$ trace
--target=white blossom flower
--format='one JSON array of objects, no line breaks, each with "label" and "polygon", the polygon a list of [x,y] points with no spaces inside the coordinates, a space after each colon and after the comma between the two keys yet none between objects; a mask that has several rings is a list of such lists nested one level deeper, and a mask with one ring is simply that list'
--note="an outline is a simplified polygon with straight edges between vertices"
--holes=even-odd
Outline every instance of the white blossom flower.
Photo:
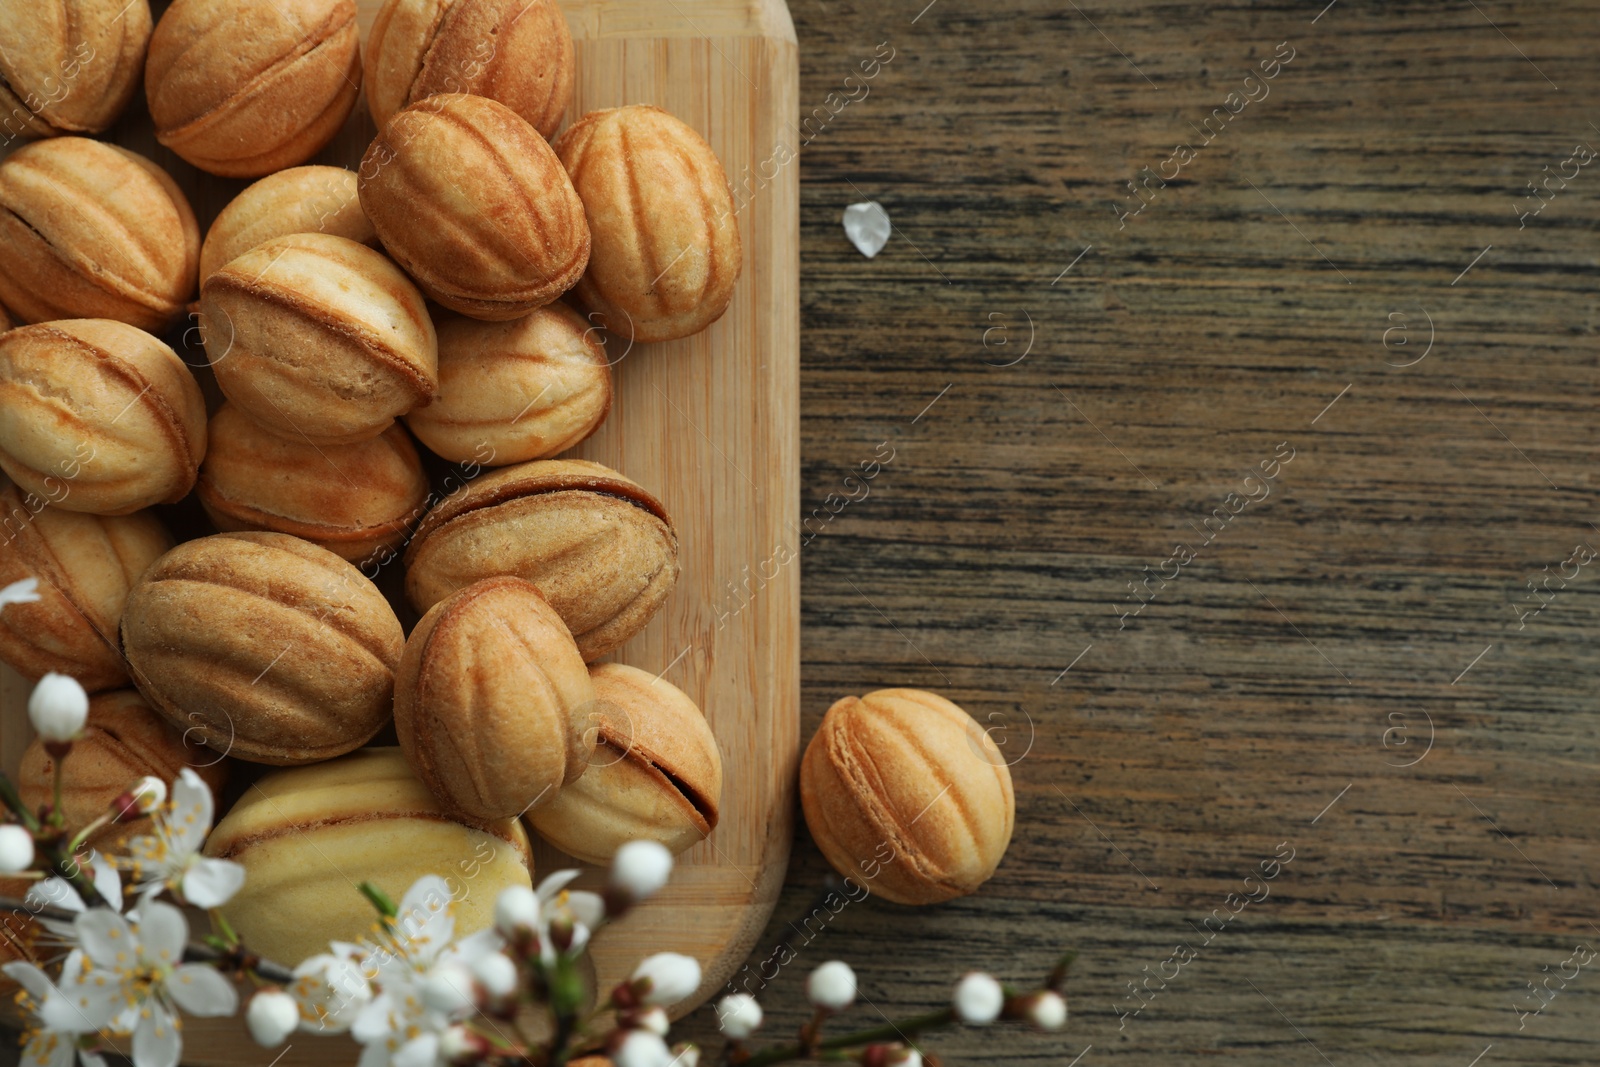
[{"label": "white blossom flower", "polygon": [[13,604],[18,604],[38,602],[40,597],[37,591],[38,579],[34,577],[29,577],[11,583],[0,589],[0,609]]},{"label": "white blossom flower", "polygon": [[723,998],[716,1007],[719,1025],[724,1035],[734,1040],[746,1040],[761,1026],[764,1016],[763,1010],[754,997],[746,993],[735,993]]},{"label": "white blossom flower", "polygon": [[426,875],[411,887],[400,902],[397,916],[380,944],[372,946],[363,963],[378,993],[356,1016],[350,1032],[364,1048],[357,1067],[433,1067],[441,1060],[443,1034],[472,1008],[469,1001],[461,1010],[441,1010],[441,975],[454,975],[454,967],[469,970],[484,956],[499,949],[500,937],[494,930],[484,931],[452,944],[454,930],[453,899],[444,878]]},{"label": "white blossom flower", "polygon": [[670,1052],[672,1056],[671,1067],[698,1067],[701,1059],[701,1051],[699,1047],[691,1043],[684,1042],[673,1046]]},{"label": "white blossom flower", "polygon": [[1026,1018],[1035,1026],[1042,1030],[1050,1031],[1059,1030],[1065,1026],[1068,1014],[1066,1002],[1057,992],[1045,990],[1030,997],[1026,1006]]},{"label": "white blossom flower", "polygon": [[674,1059],[673,1055],[660,1036],[649,1031],[636,1029],[627,1031],[611,1053],[610,1058],[616,1067],[672,1067]]},{"label": "white blossom flower", "polygon": [[33,835],[30,831],[18,824],[2,824],[0,828],[0,874],[15,875],[27,870],[32,866],[35,854]]},{"label": "white blossom flower", "polygon": [[992,976],[979,972],[973,972],[964,976],[955,987],[952,998],[952,1005],[958,1020],[971,1025],[988,1025],[997,1019],[1004,1005],[1005,995],[999,983]]},{"label": "white blossom flower", "polygon": [[184,767],[173,786],[171,800],[154,814],[154,833],[133,838],[128,844],[130,855],[120,863],[134,874],[141,894],[152,894],[165,887],[188,904],[203,908],[216,908],[227,902],[244,883],[244,867],[232,861],[205,857],[199,854],[214,817],[213,799],[209,788],[191,768]]},{"label": "white blossom flower", "polygon": [[918,1049],[902,1046],[892,1050],[888,1053],[885,1062],[890,1067],[922,1067],[923,1059]]},{"label": "white blossom flower", "polygon": [[88,696],[82,685],[75,679],[67,675],[51,672],[44,675],[31,692],[28,703],[28,714],[35,731],[47,741],[64,742],[71,741],[82,729],[88,716]]},{"label": "white blossom flower", "polygon": [[374,998],[375,994],[358,958],[362,946],[334,941],[331,952],[315,955],[301,962],[293,971],[294,980],[287,991],[298,1003],[301,1030],[326,1033],[339,1033],[349,1029],[358,1015]]},{"label": "white blossom flower", "polygon": [[642,1002],[647,1005],[670,1005],[685,999],[694,993],[701,983],[701,967],[695,959],[681,954],[668,952],[655,954],[641,961],[631,975],[630,982]]},{"label": "white blossom flower", "polygon": [[264,989],[253,996],[247,1009],[246,1020],[252,1038],[259,1044],[268,1048],[276,1047],[284,1042],[301,1021],[299,1005],[290,994],[277,990]]},{"label": "white blossom flower", "polygon": [[856,977],[852,969],[842,961],[835,960],[824,963],[811,972],[807,979],[806,988],[808,998],[814,1006],[830,1011],[842,1011],[855,1000],[857,988]]},{"label": "white blossom flower", "polygon": [[[53,876],[30,886],[25,895],[25,902],[34,909],[53,907],[76,913],[87,911],[87,905],[76,888],[64,878]],[[123,904],[121,880],[111,861],[101,854],[91,853],[87,866],[87,871],[91,884],[112,910],[121,912]],[[78,935],[74,921],[49,918],[41,915],[36,920],[43,928],[50,941],[69,949],[78,948]]]},{"label": "white blossom flower", "polygon": [[[71,1003],[63,992],[34,963],[10,962],[0,969],[23,989],[18,998],[21,1005],[34,1016],[33,1023],[23,1037],[20,1061],[28,1067],[72,1067],[75,1055],[83,1067],[106,1067],[101,1055],[82,1046],[83,1035],[92,1034],[107,1021],[104,1017],[92,1017]],[[83,961],[81,950],[69,955],[63,970],[63,977],[81,972]]]},{"label": "white blossom flower", "polygon": [[91,908],[74,920],[87,965],[70,975],[63,975],[62,992],[91,1019],[110,1017],[106,1026],[115,1033],[132,1033],[132,1058],[136,1067],[177,1067],[182,1047],[177,1018],[178,1009],[198,1017],[233,1015],[238,1006],[237,993],[229,981],[210,965],[180,962],[188,939],[188,925],[180,909],[150,898],[141,902],[135,922],[106,908]]},{"label": "white blossom flower", "polygon": [[585,947],[592,933],[605,919],[605,903],[597,893],[565,888],[581,873],[576,870],[556,871],[542,880],[536,890],[540,910],[539,927],[541,960],[547,967],[553,965],[558,955],[575,956]]},{"label": "white blossom flower", "polygon": [[625,895],[631,904],[647,899],[661,889],[667,882],[673,867],[673,854],[663,845],[653,840],[634,840],[626,843],[619,848],[613,859],[610,872],[610,885]]}]

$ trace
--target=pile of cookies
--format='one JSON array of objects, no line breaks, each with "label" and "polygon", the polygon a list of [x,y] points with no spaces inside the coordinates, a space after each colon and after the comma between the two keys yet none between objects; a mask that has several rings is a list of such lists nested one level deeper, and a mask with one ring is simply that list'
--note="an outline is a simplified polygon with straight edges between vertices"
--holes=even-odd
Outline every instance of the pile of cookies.
[{"label": "pile of cookies", "polygon": [[[0,658],[29,678],[70,673],[94,693],[94,742],[68,762],[70,803],[95,812],[137,776],[202,763],[216,783],[231,761],[276,765],[220,823],[207,848],[251,869],[228,915],[253,949],[290,963],[367,921],[342,872],[317,857],[341,856],[382,887],[474,862],[464,929],[503,884],[528,881],[526,824],[574,857],[603,863],[624,840],[650,837],[682,852],[716,827],[723,778],[717,746],[695,701],[661,678],[603,658],[624,648],[669,597],[678,574],[678,534],[658,496],[602,464],[556,456],[590,436],[611,411],[613,346],[684,338],[713,324],[728,307],[743,255],[724,168],[700,134],[658,107],[626,106],[566,120],[575,78],[574,42],[554,0],[386,0],[361,49],[353,0],[175,0],[155,23],[146,0],[49,0],[46,13],[0,10],[2,136],[33,139],[0,163],[0,430],[0,583],[36,577],[41,600],[0,612]],[[134,99],[141,79],[158,142],[204,173],[255,180],[224,208],[205,234],[178,183],[157,162],[99,139]],[[344,127],[363,94],[378,129],[357,170],[304,165]],[[193,494],[218,532],[177,543],[152,509]],[[421,618],[409,632],[374,580],[403,568],[404,597]],[[221,394],[212,405],[179,350],[191,314],[204,355],[197,369]],[[24,797],[47,797],[52,761],[37,749],[24,761]],[[425,473],[429,451],[465,476],[440,492]]]}]

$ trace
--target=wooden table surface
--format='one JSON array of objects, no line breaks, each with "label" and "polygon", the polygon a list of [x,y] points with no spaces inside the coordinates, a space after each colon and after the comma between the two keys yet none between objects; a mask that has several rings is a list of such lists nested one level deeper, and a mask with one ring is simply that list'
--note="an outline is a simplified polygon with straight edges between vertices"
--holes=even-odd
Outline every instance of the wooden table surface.
[{"label": "wooden table surface", "polygon": [[[858,967],[862,1025],[940,1004],[960,971],[981,966],[1017,982],[1041,975],[1059,948],[1076,948],[1066,1033],[966,1032],[933,1043],[957,1063],[1588,1065],[1600,1060],[1600,966],[1571,963],[1600,942],[1596,671],[1600,615],[1594,419],[1600,168],[1585,166],[1600,138],[1593,5],[1476,0],[1195,3],[792,0],[802,62],[801,115],[822,107],[802,152],[803,515],[818,515],[802,557],[804,737],[837,696],[898,684],[942,691],[995,728],[1015,766],[1018,832],[999,874],[973,898],[915,911],[871,899],[805,920],[828,868],[802,839],[767,944],[787,937],[796,956],[762,995],[778,1029],[794,1026],[805,971],[834,956]],[[842,208],[868,198],[884,204],[896,227],[883,253],[867,261],[844,239]],[[863,497],[846,480],[884,441],[894,454]],[[1243,879],[1293,851],[1271,883]],[[844,79],[892,49],[875,78]]]}]

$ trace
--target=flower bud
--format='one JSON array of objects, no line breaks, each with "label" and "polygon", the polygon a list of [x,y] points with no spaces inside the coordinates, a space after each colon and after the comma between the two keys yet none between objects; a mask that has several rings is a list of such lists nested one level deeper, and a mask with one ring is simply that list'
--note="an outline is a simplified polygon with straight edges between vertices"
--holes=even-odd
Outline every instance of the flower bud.
[{"label": "flower bud", "polygon": [[444,963],[434,967],[421,984],[421,999],[426,1006],[447,1015],[457,1015],[470,1009],[476,1004],[476,991],[474,977],[467,968],[457,963]]},{"label": "flower bud", "polygon": [[904,1045],[876,1043],[865,1047],[859,1058],[859,1062],[865,1067],[921,1067],[922,1061],[921,1054],[915,1049]]},{"label": "flower bud", "polygon": [[701,981],[701,968],[697,961],[690,957],[675,953],[659,953],[642,960],[631,976],[630,984],[640,1001],[647,1005],[669,1005],[684,1000],[695,992]]},{"label": "flower bud", "polygon": [[519,931],[538,931],[540,916],[540,905],[536,895],[532,889],[524,886],[513,886],[502,890],[496,900],[494,915],[496,930],[509,939],[514,939]]},{"label": "flower bud", "polygon": [[70,676],[51,672],[44,675],[33,689],[28,702],[29,718],[36,732],[47,741],[69,742],[82,730],[88,716],[88,696],[81,684]]},{"label": "flower bud", "polygon": [[32,833],[22,826],[15,824],[0,825],[0,874],[11,875],[22,873],[32,866],[35,856],[34,842]]},{"label": "flower bud", "polygon": [[653,840],[633,840],[622,845],[613,858],[610,877],[610,885],[631,904],[647,899],[662,888],[666,883],[673,866],[672,853],[663,845]]},{"label": "flower bud", "polygon": [[475,978],[491,998],[500,999],[510,996],[518,988],[518,971],[515,963],[502,952],[492,952],[477,961],[472,968]]},{"label": "flower bud", "polygon": [[665,1011],[662,1007],[652,1005],[632,1014],[627,1021],[632,1028],[646,1030],[664,1038],[668,1034],[670,1027],[670,1022]]},{"label": "flower bud", "polygon": [[488,1057],[492,1049],[487,1039],[464,1026],[457,1024],[446,1029],[441,1035],[439,1045],[439,1056],[448,1063],[454,1065],[465,1065],[480,1062]]},{"label": "flower bud", "polygon": [[701,1057],[701,1050],[696,1044],[685,1042],[681,1042],[672,1046],[670,1052],[672,1056],[671,1067],[698,1067]]},{"label": "flower bud", "polygon": [[833,960],[825,963],[813,970],[808,977],[806,985],[807,997],[815,1007],[832,1012],[843,1011],[855,1000],[857,987],[856,977],[852,969],[843,961]]},{"label": "flower bud", "polygon": [[736,993],[723,998],[717,1005],[718,1022],[723,1034],[732,1040],[743,1040],[748,1038],[762,1025],[764,1014],[762,1008],[753,996],[745,993]]},{"label": "flower bud", "polygon": [[1043,990],[1018,999],[1017,1015],[1041,1030],[1053,1031],[1062,1029],[1067,1021],[1068,1011],[1065,1000],[1056,992],[1049,990]]},{"label": "flower bud", "polygon": [[970,1025],[988,1025],[997,1019],[1005,1003],[1005,995],[1000,985],[992,976],[977,971],[966,975],[955,986],[952,1001],[954,1012],[959,1020]]},{"label": "flower bud", "polygon": [[246,1015],[247,1024],[252,1037],[259,1044],[268,1048],[273,1048],[283,1043],[300,1022],[300,1013],[296,1002],[290,995],[276,988],[264,988],[251,998]]},{"label": "flower bud", "polygon": [[133,821],[149,815],[167,801],[168,789],[166,782],[155,776],[145,776],[130,789],[119,795],[113,800],[111,806],[115,812],[114,821],[123,822]]},{"label": "flower bud", "polygon": [[611,1058],[616,1067],[672,1067],[673,1056],[660,1036],[648,1031],[634,1029],[626,1031],[611,1052]]}]

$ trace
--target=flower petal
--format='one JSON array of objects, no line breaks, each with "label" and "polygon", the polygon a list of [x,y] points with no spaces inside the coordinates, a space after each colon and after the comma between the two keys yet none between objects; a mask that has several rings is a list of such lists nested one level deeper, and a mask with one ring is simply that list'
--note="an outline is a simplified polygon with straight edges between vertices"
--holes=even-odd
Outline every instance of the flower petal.
[{"label": "flower petal", "polygon": [[182,1047],[182,1042],[174,1021],[164,1005],[157,1001],[148,1001],[147,1007],[148,1014],[141,1017],[133,1036],[132,1059],[135,1067],[177,1067]]},{"label": "flower petal", "polygon": [[25,902],[35,907],[53,906],[80,913],[85,907],[84,901],[75,888],[62,877],[50,877],[27,888]]},{"label": "flower petal", "polygon": [[27,1067],[71,1067],[72,1043],[61,1040],[59,1035],[52,1034],[47,1031],[41,1031],[32,1038],[23,1049],[21,1061]]},{"label": "flower petal", "polygon": [[90,870],[93,884],[104,900],[115,910],[121,910],[123,900],[121,879],[111,859],[96,852],[90,860]]},{"label": "flower petal", "polygon": [[209,788],[191,768],[185,766],[173,786],[170,811],[164,821],[170,835],[172,849],[183,855],[193,854],[199,850],[211,826],[214,815],[213,799]]},{"label": "flower petal", "polygon": [[96,1052],[80,1049],[78,1053],[79,1058],[83,1067],[108,1067],[107,1062],[102,1055]]},{"label": "flower petal", "polygon": [[147,960],[163,966],[175,966],[180,962],[188,939],[188,924],[182,912],[172,905],[156,900],[145,900],[139,905],[137,935],[143,955]]},{"label": "flower petal", "polygon": [[74,926],[86,955],[96,964],[115,968],[132,966],[138,947],[128,923],[121,915],[104,908],[93,908],[80,913],[74,920]]},{"label": "flower petal", "polygon": [[32,963],[22,962],[9,962],[0,968],[0,972],[15,981],[34,998],[41,1001],[55,991],[53,985],[41,969]]},{"label": "flower petal", "polygon": [[438,1033],[425,1033],[405,1043],[392,1057],[393,1067],[433,1067],[438,1058],[439,1038]]},{"label": "flower petal", "polygon": [[387,1043],[383,1040],[375,1040],[365,1046],[357,1062],[356,1067],[388,1067],[391,1059]]},{"label": "flower petal", "polygon": [[536,889],[536,895],[541,903],[544,904],[555,898],[568,884],[578,877],[581,872],[576,869],[568,869],[554,872],[544,878]]},{"label": "flower petal", "polygon": [[41,1021],[47,1028],[64,1032],[90,1032],[110,1026],[114,1015],[127,1004],[123,985],[104,969],[94,970],[92,979],[86,966],[86,956],[80,948],[69,954],[63,965],[58,984],[61,993],[55,998],[48,998],[40,1013]]},{"label": "flower petal", "polygon": [[183,877],[181,887],[183,896],[190,904],[207,909],[221,906],[231,899],[245,881],[245,868],[236,862],[219,859],[197,857]]},{"label": "flower petal", "polygon": [[571,891],[567,897],[567,904],[577,921],[593,930],[601,924],[605,915],[605,905],[603,899],[597,894],[585,891]]},{"label": "flower petal", "polygon": [[167,993],[182,1010],[197,1017],[230,1016],[238,1009],[238,996],[235,987],[214,968],[208,965],[195,963],[182,965],[175,969],[166,984]]},{"label": "flower petal", "polygon": [[581,923],[574,924],[570,943],[564,955],[573,958],[581,953],[590,939],[591,935],[589,928]]},{"label": "flower petal", "polygon": [[358,1042],[365,1044],[376,1042],[382,1044],[384,1038],[393,1031],[392,1013],[393,1001],[389,993],[380,993],[356,1015],[350,1031],[353,1038]]},{"label": "flower petal", "polygon": [[422,961],[430,961],[450,943],[454,930],[454,919],[449,906],[452,900],[452,895],[445,880],[440,876],[429,875],[417,880],[407,892],[399,905],[396,921],[397,933],[412,954]]},{"label": "flower petal", "polygon": [[492,928],[486,928],[455,941],[441,958],[440,962],[457,962],[469,967],[484,957],[501,949],[505,941],[498,932]]},{"label": "flower petal", "polygon": [[[94,1031],[106,1022],[113,1010],[114,994],[107,995],[102,987],[97,986],[93,996],[85,996],[80,984],[83,958],[82,952],[74,950],[63,969],[62,989],[52,989],[41,999],[37,1009],[38,1020],[44,1029],[73,1034]],[[69,982],[78,995],[74,996],[67,988]],[[117,986],[107,983],[114,991]]]}]

